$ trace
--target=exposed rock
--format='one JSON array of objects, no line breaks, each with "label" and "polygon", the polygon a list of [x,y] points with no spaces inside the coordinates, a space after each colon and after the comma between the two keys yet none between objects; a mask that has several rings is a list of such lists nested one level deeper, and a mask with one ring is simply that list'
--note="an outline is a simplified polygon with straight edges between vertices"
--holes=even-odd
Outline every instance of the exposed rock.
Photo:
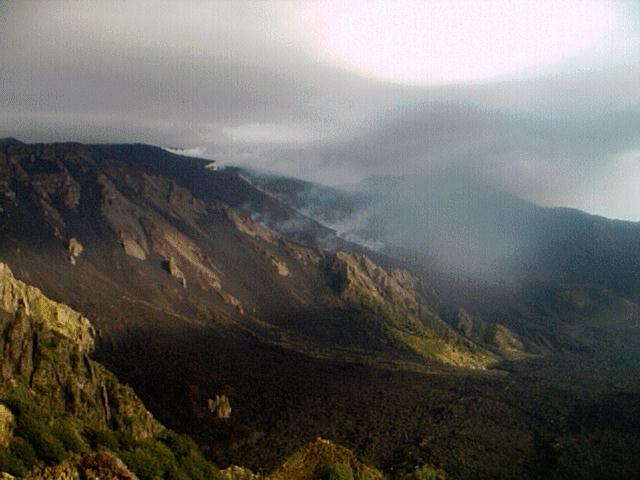
[{"label": "exposed rock", "polygon": [[247,468],[234,465],[232,465],[227,468],[219,472],[224,480],[260,480],[264,478],[263,475],[255,474]]},{"label": "exposed rock", "polygon": [[94,346],[94,330],[87,319],[67,306],[48,299],[37,288],[26,285],[15,278],[6,264],[0,263],[0,331],[5,333],[0,339],[0,398],[7,385],[23,384],[43,407],[52,412],[67,413],[99,429],[107,428],[116,417],[121,428],[137,440],[149,439],[163,428],[145,408],[131,388],[120,384],[114,376],[102,366],[88,357]]},{"label": "exposed rock", "polygon": [[62,184],[60,189],[60,193],[63,204],[68,208],[72,210],[76,210],[79,204],[80,200],[80,188],[79,184],[75,181],[71,175],[65,174],[62,180]]},{"label": "exposed rock", "polygon": [[235,297],[227,292],[222,290],[218,290],[218,294],[220,295],[224,302],[236,308],[240,314],[244,314],[244,308],[241,302]]},{"label": "exposed rock", "polygon": [[474,331],[474,324],[476,323],[471,315],[465,310],[461,308],[458,313],[458,319],[457,328],[466,336],[473,339]]},{"label": "exposed rock", "polygon": [[291,257],[300,262],[307,265],[318,265],[322,259],[316,250],[296,244],[283,240],[281,242],[285,250]]},{"label": "exposed rock", "polygon": [[270,258],[271,263],[274,267],[278,273],[279,275],[287,277],[291,276],[291,274],[287,266],[284,262],[272,255],[268,258]]},{"label": "exposed rock", "polygon": [[101,452],[86,454],[81,458],[77,455],[73,455],[64,460],[59,464],[52,466],[38,466],[31,471],[25,478],[27,480],[138,480],[138,477],[130,471],[120,458],[108,451],[99,451]]},{"label": "exposed rock", "polygon": [[277,243],[278,236],[268,229],[257,222],[245,216],[241,215],[232,209],[226,206],[222,206],[223,211],[227,217],[234,225],[237,230],[251,237],[260,239],[266,242],[274,244]]},{"label": "exposed rock", "polygon": [[231,408],[229,398],[225,395],[216,395],[214,399],[208,399],[207,403],[209,411],[215,414],[216,418],[221,419],[226,419],[230,418],[232,409]]},{"label": "exposed rock", "polygon": [[391,337],[416,353],[426,358],[432,358],[444,363],[471,368],[485,368],[496,360],[495,356],[457,333],[434,312],[426,304],[420,294],[421,286],[418,280],[405,270],[395,269],[390,272],[378,265],[365,255],[339,251],[329,260],[329,267],[334,276],[334,286],[344,300],[385,319],[384,326]]},{"label": "exposed rock", "polygon": [[135,240],[129,238],[125,238],[121,242],[126,254],[133,257],[143,261],[145,260],[147,255],[145,251]]},{"label": "exposed rock", "polygon": [[0,449],[7,447],[13,436],[13,432],[15,427],[15,420],[14,416],[8,408],[1,404],[0,405]]},{"label": "exposed rock", "polygon": [[[94,342],[94,330],[89,320],[66,305],[51,300],[44,296],[39,289],[25,284],[14,277],[12,272],[6,264],[0,262],[0,310],[16,315],[16,319],[23,319],[30,315],[38,325],[63,337],[72,341],[81,352],[93,350]],[[24,335],[28,325],[26,321],[20,321],[20,331],[15,334]]]},{"label": "exposed rock", "polygon": [[61,462],[60,464],[52,466],[39,466],[33,469],[30,473],[25,476],[25,480],[79,480],[81,478],[76,465],[77,459],[69,458]]},{"label": "exposed rock", "polygon": [[187,287],[187,282],[186,278],[173,257],[171,257],[167,262],[167,268],[171,276],[172,276],[180,281],[184,289]]},{"label": "exposed rock", "polygon": [[106,451],[102,451],[94,454],[85,455],[82,460],[79,467],[83,480],[137,480],[137,478],[115,454]]},{"label": "exposed rock", "polygon": [[76,264],[77,259],[83,251],[83,246],[75,237],[71,237],[68,242],[68,254],[69,260],[72,265]]}]

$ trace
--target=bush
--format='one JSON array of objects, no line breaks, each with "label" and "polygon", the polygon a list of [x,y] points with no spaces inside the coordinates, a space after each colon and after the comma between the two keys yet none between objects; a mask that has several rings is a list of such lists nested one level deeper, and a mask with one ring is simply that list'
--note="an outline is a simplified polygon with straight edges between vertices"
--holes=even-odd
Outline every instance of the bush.
[{"label": "bush", "polygon": [[52,435],[43,422],[37,418],[27,414],[21,414],[18,418],[18,426],[16,430],[16,434],[26,439],[34,448],[38,458],[43,460],[49,464],[55,464],[60,462],[64,458],[66,453],[62,442]]},{"label": "bush", "polygon": [[65,420],[59,420],[53,425],[52,432],[55,437],[60,440],[66,450],[77,453],[81,453],[87,450],[87,446],[74,426],[69,422]]},{"label": "bush", "polygon": [[413,473],[405,476],[402,480],[446,480],[446,474],[442,469],[438,469],[433,467],[429,465],[423,465],[423,466],[416,468]]},{"label": "bush", "polygon": [[353,480],[354,478],[353,472],[351,466],[347,464],[343,463],[334,463],[326,466],[322,471],[320,475],[320,480]]},{"label": "bush", "polygon": [[122,453],[121,458],[130,469],[142,480],[153,480],[157,478],[166,478],[171,473],[175,476],[180,469],[172,452],[162,443],[156,440],[147,440],[132,450],[127,452]]},{"label": "bush", "polygon": [[9,449],[0,450],[0,472],[6,472],[10,474],[18,477],[22,477],[27,474],[28,470],[20,459],[15,456]]},{"label": "bush", "polygon": [[218,470],[214,465],[207,461],[199,451],[193,451],[179,460],[179,464],[182,469],[188,476],[190,478],[194,480],[213,480],[221,478]]},{"label": "bush", "polygon": [[12,412],[16,416],[27,414],[40,420],[44,420],[46,417],[42,409],[37,403],[33,394],[25,387],[20,384],[10,388],[5,394],[5,398],[2,401]]},{"label": "bush", "polygon": [[160,435],[159,439],[173,452],[181,471],[189,478],[195,480],[213,480],[220,477],[219,472],[215,466],[206,460],[197,444],[189,436],[178,434],[172,431],[168,430]]},{"label": "bush", "polygon": [[85,435],[89,441],[92,449],[97,450],[104,448],[115,452],[121,448],[117,437],[111,430],[101,430],[89,429],[85,431]]},{"label": "bush", "polygon": [[121,458],[131,471],[137,475],[140,480],[153,480],[157,478],[163,478],[164,474],[164,470],[160,464],[156,462],[156,460],[152,453],[140,447],[138,447],[131,451],[125,452],[120,455]]},{"label": "bush", "polygon": [[27,469],[31,469],[35,464],[37,459],[36,454],[33,447],[28,441],[21,437],[15,436],[10,442],[9,449],[14,456],[20,460]]}]

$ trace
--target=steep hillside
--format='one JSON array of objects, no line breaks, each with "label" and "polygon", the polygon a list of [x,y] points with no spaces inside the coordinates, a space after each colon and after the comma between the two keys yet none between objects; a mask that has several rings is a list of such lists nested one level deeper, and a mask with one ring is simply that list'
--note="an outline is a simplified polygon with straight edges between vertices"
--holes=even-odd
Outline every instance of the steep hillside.
[{"label": "steep hillside", "polygon": [[[52,301],[35,288],[16,280],[6,264],[0,262],[0,356],[1,360],[0,410],[0,471],[27,478],[95,478],[100,475],[109,478],[137,478],[129,469],[139,474],[141,478],[152,478],[148,470],[172,470],[183,478],[216,478],[216,469],[204,460],[195,445],[169,431],[153,418],[130,387],[119,383],[114,375],[91,358],[94,343],[94,330],[87,318],[63,304]],[[154,454],[154,448],[164,452],[164,468],[156,465],[143,466],[144,456]],[[185,451],[169,450],[175,442],[185,446]]]},{"label": "steep hillside", "polygon": [[[345,325],[344,318],[364,300],[334,289],[332,283],[337,264],[331,253],[296,244],[238,212],[220,199],[243,204],[254,202],[274,215],[295,215],[232,173],[209,171],[204,161],[180,157],[152,147],[88,147],[76,144],[33,145],[6,145],[2,155],[2,246],[4,259],[25,277],[94,317],[105,341],[116,344],[122,339],[129,340],[131,331],[213,328],[217,332],[249,332],[264,341],[306,352],[341,351],[393,353],[401,331],[408,325],[399,326],[393,298],[384,299],[390,308],[369,308],[368,320],[353,315]],[[420,337],[430,336],[439,348],[410,347],[420,355],[448,363],[471,367],[486,366],[490,361],[437,354],[451,342],[463,345],[457,332],[445,328],[441,322],[420,322]],[[426,312],[426,302],[415,289],[415,280],[391,291],[399,291]],[[359,295],[376,295],[380,281],[386,284],[391,275],[371,276],[366,284],[359,285]],[[392,338],[378,336],[369,326],[377,330],[395,329]],[[385,271],[367,259],[368,270]],[[415,337],[401,339],[401,344],[410,344]],[[323,229],[308,220],[310,228]],[[336,256],[342,262],[349,256]]]}]

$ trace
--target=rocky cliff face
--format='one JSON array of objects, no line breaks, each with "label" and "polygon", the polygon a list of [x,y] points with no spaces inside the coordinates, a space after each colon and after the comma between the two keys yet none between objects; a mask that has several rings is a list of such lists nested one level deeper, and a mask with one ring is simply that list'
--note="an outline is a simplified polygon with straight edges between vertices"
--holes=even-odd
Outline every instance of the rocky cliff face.
[{"label": "rocky cliff face", "polygon": [[[135,470],[141,472],[143,478],[149,478],[137,452],[151,442],[160,445],[159,437],[169,444],[177,437],[156,421],[130,387],[119,383],[115,376],[90,356],[94,347],[94,330],[89,320],[69,307],[45,297],[40,290],[16,279],[6,264],[0,263],[0,458],[0,475],[16,475],[30,479],[106,479],[133,480],[138,478],[117,455],[123,456]],[[206,463],[196,450],[196,458],[211,474],[205,478],[215,478],[216,471]],[[180,471],[180,463],[170,450],[166,457],[176,463],[175,470]]]},{"label": "rocky cliff face", "polygon": [[0,327],[2,334],[2,362],[0,394],[4,393],[14,385],[23,385],[29,388],[48,411],[66,412],[97,428],[105,429],[115,420],[138,441],[150,438],[161,430],[161,426],[144,407],[129,387],[120,384],[112,374],[90,358],[94,343],[94,331],[89,320],[66,305],[48,299],[36,288],[15,279],[7,264],[0,264],[0,307],[3,317]]},{"label": "rocky cliff face", "polygon": [[340,251],[331,258],[330,265],[338,291],[343,299],[362,308],[368,313],[382,318],[384,327],[392,339],[421,356],[448,364],[473,368],[484,368],[497,360],[496,356],[458,334],[429,307],[419,293],[421,287],[418,279],[405,270],[396,269],[389,272],[364,255]]}]

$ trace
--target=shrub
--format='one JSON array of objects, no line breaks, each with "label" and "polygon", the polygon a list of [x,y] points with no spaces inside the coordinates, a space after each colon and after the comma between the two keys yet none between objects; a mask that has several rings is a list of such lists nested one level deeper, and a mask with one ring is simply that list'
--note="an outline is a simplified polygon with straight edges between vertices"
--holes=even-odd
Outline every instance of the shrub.
[{"label": "shrub", "polygon": [[183,435],[167,430],[158,437],[173,453],[182,472],[189,478],[195,480],[214,480],[220,477],[217,469],[212,463],[208,462],[202,454],[197,444],[187,435]]},{"label": "shrub", "polygon": [[133,472],[142,480],[152,480],[156,478],[164,478],[171,473],[176,474],[179,468],[173,453],[162,442],[155,440],[147,440],[132,450],[122,454],[122,459]]},{"label": "shrub", "polygon": [[433,467],[429,465],[423,465],[423,466],[416,468],[414,472],[410,474],[403,477],[403,480],[446,480],[446,474],[442,469],[438,469]]},{"label": "shrub", "polygon": [[43,422],[37,418],[27,414],[21,414],[18,418],[18,426],[16,430],[16,434],[26,439],[34,447],[37,457],[49,464],[55,464],[60,462],[65,456],[65,450],[62,442],[52,435]]},{"label": "shrub", "polygon": [[32,468],[35,463],[37,459],[36,454],[33,447],[28,441],[21,437],[15,436],[11,441],[9,448],[12,454],[22,462],[24,466],[28,469]]},{"label": "shrub", "polygon": [[15,456],[9,449],[0,450],[0,472],[6,472],[12,475],[19,477],[23,477],[28,471],[28,470],[20,459]]},{"label": "shrub", "polygon": [[343,463],[334,463],[326,466],[322,471],[320,475],[320,480],[353,480],[354,478],[353,472],[351,466],[347,464]]},{"label": "shrub", "polygon": [[199,451],[193,451],[179,460],[179,464],[182,469],[188,476],[190,478],[194,480],[213,480],[221,478],[218,469],[212,464],[205,459]]},{"label": "shrub", "polygon": [[10,388],[5,394],[5,398],[1,401],[17,416],[23,414],[28,414],[41,420],[45,419],[45,415],[41,407],[36,402],[34,395],[23,385],[19,384]]},{"label": "shrub", "polygon": [[92,448],[96,450],[103,448],[113,451],[117,451],[121,448],[117,437],[112,431],[108,430],[101,430],[89,429],[85,431],[85,435],[89,441]]},{"label": "shrub", "polygon": [[55,437],[60,440],[66,450],[71,452],[80,453],[86,451],[86,445],[82,438],[74,426],[69,422],[65,420],[57,420],[52,429],[52,432]]}]

